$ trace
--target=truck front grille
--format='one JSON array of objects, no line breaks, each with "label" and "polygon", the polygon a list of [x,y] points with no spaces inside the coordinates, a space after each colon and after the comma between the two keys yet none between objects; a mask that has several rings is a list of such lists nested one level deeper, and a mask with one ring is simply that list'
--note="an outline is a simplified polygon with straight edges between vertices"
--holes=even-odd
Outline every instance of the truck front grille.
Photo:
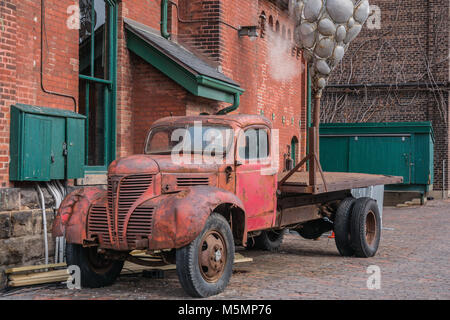
[{"label": "truck front grille", "polygon": [[88,235],[91,237],[97,236],[102,238],[104,245],[110,245],[111,241],[108,226],[108,220],[107,211],[105,207],[101,206],[93,206],[90,211],[88,218]]},{"label": "truck front grille", "polygon": [[152,232],[152,228],[153,216],[154,208],[148,208],[142,207],[136,209],[131,216],[127,228],[127,241],[129,246],[132,246],[138,238],[145,238],[150,237]]},{"label": "truck front grille", "polygon": [[[124,238],[124,228],[126,223],[126,219],[132,206],[152,185],[153,181],[153,175],[144,174],[142,175],[134,175],[123,177],[113,177],[108,179],[108,186],[107,190],[108,198],[108,206],[109,212],[108,217],[113,230],[112,234],[116,241],[123,243],[129,242],[129,239],[135,239],[144,233],[144,230],[147,237],[151,232],[151,224],[147,220],[152,221],[151,211],[149,219],[145,220],[140,213],[135,214],[134,212],[129,219],[127,233]],[[143,227],[145,226],[139,234],[136,229],[138,227]]]}]

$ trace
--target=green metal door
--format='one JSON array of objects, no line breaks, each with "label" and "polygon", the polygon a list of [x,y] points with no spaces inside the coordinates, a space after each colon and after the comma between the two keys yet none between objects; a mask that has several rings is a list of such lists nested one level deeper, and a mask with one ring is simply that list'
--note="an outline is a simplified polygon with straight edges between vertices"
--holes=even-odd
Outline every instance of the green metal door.
[{"label": "green metal door", "polygon": [[411,181],[412,173],[412,145],[410,136],[406,135],[404,136],[391,136],[349,137],[349,171],[353,172],[392,175],[403,176],[405,184],[414,183]]},{"label": "green metal door", "polygon": [[345,136],[341,137],[331,136],[322,136],[320,139],[320,159],[323,169],[324,170],[330,172],[349,172],[349,137]]}]

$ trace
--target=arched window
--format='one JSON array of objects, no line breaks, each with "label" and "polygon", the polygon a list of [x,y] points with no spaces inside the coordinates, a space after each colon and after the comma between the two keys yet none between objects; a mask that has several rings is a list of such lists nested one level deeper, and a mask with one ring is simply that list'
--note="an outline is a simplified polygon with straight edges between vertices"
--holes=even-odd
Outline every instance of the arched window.
[{"label": "arched window", "polygon": [[286,29],[284,25],[282,27],[282,38],[285,39],[286,37]]},{"label": "arched window", "polygon": [[276,21],[276,25],[275,30],[277,33],[280,31],[280,25],[279,21]]},{"label": "arched window", "polygon": [[271,15],[269,18],[269,26],[271,30],[272,31],[273,31],[274,25],[273,18]]},{"label": "arched window", "polygon": [[294,136],[291,141],[291,149],[290,147],[291,154],[291,158],[293,161],[293,166],[295,166],[297,164],[298,158],[297,159],[298,153],[298,141],[297,137]]},{"label": "arched window", "polygon": [[266,27],[266,22],[267,18],[265,13],[266,12],[262,11],[259,18],[259,22],[260,28],[261,38],[263,38],[265,37]]}]

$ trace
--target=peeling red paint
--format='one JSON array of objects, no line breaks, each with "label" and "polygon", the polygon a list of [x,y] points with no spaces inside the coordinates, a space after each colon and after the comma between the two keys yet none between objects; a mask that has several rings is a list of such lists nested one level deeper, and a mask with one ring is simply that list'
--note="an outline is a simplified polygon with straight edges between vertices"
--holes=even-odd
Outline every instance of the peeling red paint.
[{"label": "peeling red paint", "polygon": [[84,239],[86,239],[86,221],[90,206],[96,200],[107,195],[105,191],[95,187],[87,187],[85,188],[77,189],[68,195],[61,204],[54,222],[52,232],[54,237],[57,237],[65,235],[66,239],[69,243],[75,243],[82,244]]}]

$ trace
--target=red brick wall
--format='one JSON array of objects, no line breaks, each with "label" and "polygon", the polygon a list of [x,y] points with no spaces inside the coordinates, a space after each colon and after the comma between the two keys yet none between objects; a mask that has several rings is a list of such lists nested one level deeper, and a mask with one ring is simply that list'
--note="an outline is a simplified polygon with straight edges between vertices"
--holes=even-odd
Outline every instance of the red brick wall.
[{"label": "red brick wall", "polygon": [[[159,32],[160,24],[160,1],[148,1],[142,5],[142,0],[123,0],[119,7],[118,79],[117,130],[117,156],[125,156],[135,153],[142,153],[146,136],[149,128],[153,122],[160,118],[172,115],[176,116],[206,112],[213,113],[218,107],[218,102],[196,97],[177,84],[159,71],[129,51],[126,46],[126,41],[124,37],[123,18],[128,18],[144,24]],[[175,5],[171,9],[169,28],[173,38],[177,38],[178,28]]]},{"label": "red brick wall", "polygon": [[[258,16],[264,9],[268,18],[270,14],[288,29],[293,30],[293,22],[289,20],[287,13],[268,1],[244,1],[239,8],[236,1],[202,0],[193,1],[179,0],[179,15],[175,6],[171,6],[169,30],[173,33],[173,40],[179,39],[184,45],[209,57],[211,65],[221,65],[225,73],[241,84],[246,91],[242,97],[239,112],[256,113],[263,111],[269,119],[275,113],[275,126],[281,129],[281,152],[285,152],[285,147],[294,135],[299,138],[304,154],[304,126],[300,133],[299,120],[305,125],[305,88],[304,73],[300,72],[290,79],[276,80],[267,60],[269,48],[277,45],[267,36],[250,43],[248,38],[239,39],[236,31],[228,26],[214,22],[184,23],[178,22],[178,18],[188,19],[219,19],[235,26],[258,23]],[[144,134],[153,121],[161,116],[183,114],[213,113],[226,104],[195,97],[140,59],[132,56],[126,47],[122,18],[127,17],[148,25],[158,31],[160,24],[160,1],[123,0],[119,4],[118,49],[117,136],[117,156],[123,156],[142,151]],[[0,36],[0,137],[0,187],[10,186],[8,179],[9,145],[9,107],[16,102],[74,110],[74,102],[69,98],[56,96],[42,92],[40,78],[40,32],[41,28],[40,1],[26,0],[2,0],[0,4],[1,11]],[[77,3],[73,0],[45,0],[46,7],[43,82],[46,90],[78,98],[78,31],[67,28],[68,7]],[[302,64],[301,55],[292,57],[289,48],[284,55],[300,70]],[[287,120],[282,123],[283,115]],[[295,119],[291,125],[291,116]]]},{"label": "red brick wall", "polygon": [[[25,0],[2,0],[0,4],[0,133],[0,187],[9,187],[9,146],[10,106],[15,103],[20,103],[74,110],[74,103],[72,99],[44,93],[41,88],[40,70],[41,12],[41,1]],[[78,30],[68,30],[67,23],[68,15],[67,8],[75,2],[68,0],[47,0],[45,22],[43,85],[46,90],[76,97],[78,96]]]},{"label": "red brick wall", "polygon": [[218,107],[217,102],[199,97],[195,97],[169,78],[134,54],[131,54],[133,82],[132,91],[132,115],[133,137],[132,141],[134,153],[143,153],[145,141],[149,129],[152,123],[161,118],[171,116],[197,115],[202,112],[206,112],[210,113]]},{"label": "red brick wall", "polygon": [[[306,74],[303,70],[304,62],[300,52],[296,49],[292,39],[294,27],[294,22],[290,18],[285,6],[276,5],[277,1],[242,1],[220,0],[208,1],[204,0],[188,1],[179,0],[179,18],[187,22],[179,22],[178,40],[184,45],[192,50],[205,56],[222,67],[223,72],[241,85],[246,91],[241,98],[241,103],[238,112],[243,113],[258,114],[262,112],[272,121],[272,114],[275,114],[274,127],[280,130],[280,161],[290,144],[292,138],[296,136],[300,144],[300,152],[297,159],[306,154]],[[267,18],[265,36],[252,41],[247,37],[239,38],[237,28],[241,26],[259,25],[259,17],[263,10]],[[276,25],[277,21],[281,28],[278,33],[270,31],[268,24],[270,15]],[[280,41],[284,29],[284,41]],[[289,40],[288,34],[292,35]]]},{"label": "red brick wall", "polygon": [[[306,74],[302,57],[297,51],[292,37],[295,23],[290,18],[288,12],[268,1],[223,1],[223,20],[234,26],[239,26],[259,25],[259,17],[263,11],[267,17],[264,37],[252,41],[247,37],[239,38],[236,30],[224,25],[222,27],[223,46],[221,49],[224,73],[240,83],[246,91],[242,97],[239,113],[260,114],[262,110],[265,116],[273,121],[274,128],[279,129],[280,144],[280,161],[284,160],[282,155],[287,152],[287,145],[291,144],[291,139],[295,136],[300,143],[301,157],[297,156],[297,160],[306,154]],[[268,23],[271,16],[274,22],[274,27],[278,23],[280,27],[278,32],[271,29]],[[301,120],[302,128],[298,125]],[[287,37],[290,32],[291,38]],[[275,119],[271,118],[274,113]]]}]

